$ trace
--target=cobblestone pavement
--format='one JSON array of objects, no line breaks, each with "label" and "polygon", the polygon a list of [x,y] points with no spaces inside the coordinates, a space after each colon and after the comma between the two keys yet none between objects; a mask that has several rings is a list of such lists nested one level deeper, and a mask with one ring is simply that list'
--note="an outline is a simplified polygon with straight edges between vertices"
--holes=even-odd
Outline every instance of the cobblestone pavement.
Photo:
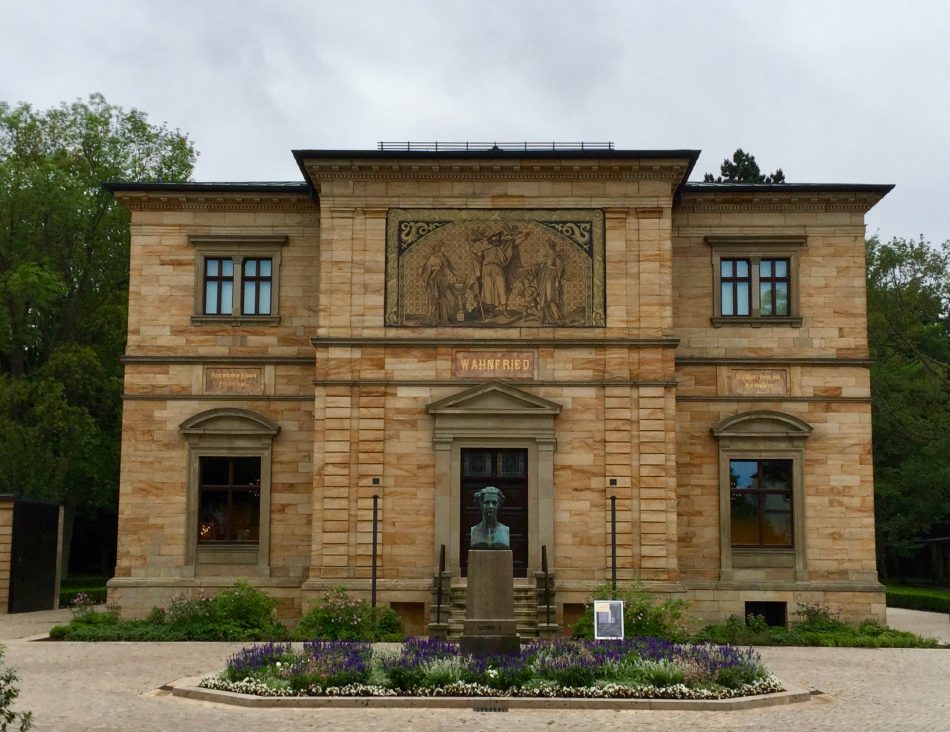
[{"label": "cobblestone pavement", "polygon": [[[222,667],[227,656],[242,644],[220,643],[111,643],[91,644],[33,641],[27,638],[42,632],[62,616],[53,613],[0,617],[0,635],[6,646],[5,662],[20,675],[18,708],[33,710],[36,730],[294,730],[317,729],[374,731],[411,729],[415,732],[454,730],[621,730],[743,730],[795,732],[805,730],[932,732],[947,729],[950,713],[950,650],[761,648],[766,663],[779,678],[824,692],[808,703],[740,712],[548,711],[477,712],[464,710],[255,710],[181,699],[159,691],[159,687],[182,677],[199,675]],[[896,628],[911,623],[926,635],[950,637],[947,615],[916,613],[906,618],[890,618]]]}]

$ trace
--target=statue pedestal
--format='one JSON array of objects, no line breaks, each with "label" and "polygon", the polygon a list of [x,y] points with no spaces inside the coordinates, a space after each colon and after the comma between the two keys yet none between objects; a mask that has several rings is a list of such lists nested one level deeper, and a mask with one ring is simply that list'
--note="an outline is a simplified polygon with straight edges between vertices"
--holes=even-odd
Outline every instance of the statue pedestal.
[{"label": "statue pedestal", "polygon": [[516,621],[514,617],[513,568],[512,552],[508,550],[470,550],[468,554],[467,609],[463,633],[460,639],[460,647],[463,652],[482,655],[517,654],[520,650],[520,639],[516,630]]}]

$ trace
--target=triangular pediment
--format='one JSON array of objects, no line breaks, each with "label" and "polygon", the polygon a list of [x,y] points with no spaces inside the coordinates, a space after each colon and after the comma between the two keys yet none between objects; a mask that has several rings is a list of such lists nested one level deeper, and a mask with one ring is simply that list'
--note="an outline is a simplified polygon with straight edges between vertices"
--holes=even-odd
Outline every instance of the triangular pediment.
[{"label": "triangular pediment", "polygon": [[485,383],[431,403],[427,407],[430,414],[501,414],[505,415],[526,414],[540,416],[544,415],[557,416],[560,412],[562,406],[505,383],[492,381]]}]

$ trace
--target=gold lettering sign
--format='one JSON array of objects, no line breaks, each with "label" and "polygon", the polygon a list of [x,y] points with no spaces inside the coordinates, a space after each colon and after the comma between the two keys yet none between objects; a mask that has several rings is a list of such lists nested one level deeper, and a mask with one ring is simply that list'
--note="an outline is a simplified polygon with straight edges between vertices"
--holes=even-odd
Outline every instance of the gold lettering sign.
[{"label": "gold lettering sign", "polygon": [[730,369],[728,373],[728,390],[730,394],[752,396],[783,396],[788,394],[788,373],[786,369]]},{"label": "gold lettering sign", "polygon": [[499,351],[459,351],[455,353],[454,366],[454,373],[456,377],[465,378],[472,378],[533,379],[535,371],[535,353],[530,351],[519,352]]},{"label": "gold lettering sign", "polygon": [[204,371],[204,392],[210,394],[263,394],[263,373],[261,367],[253,368],[206,367]]}]

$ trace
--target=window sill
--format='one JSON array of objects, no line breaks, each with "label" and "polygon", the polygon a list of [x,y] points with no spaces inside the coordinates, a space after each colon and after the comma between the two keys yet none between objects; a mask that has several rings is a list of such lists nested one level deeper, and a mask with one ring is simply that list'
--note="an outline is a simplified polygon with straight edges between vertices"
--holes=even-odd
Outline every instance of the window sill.
[{"label": "window sill", "polygon": [[732,549],[732,566],[737,569],[784,567],[795,567],[796,552],[794,548],[786,547],[734,547]]},{"label": "window sill", "polygon": [[273,326],[278,325],[280,321],[280,317],[275,315],[269,316],[225,316],[203,315],[193,315],[191,318],[192,325],[218,325],[241,326],[253,326],[260,325]]},{"label": "window sill", "polygon": [[804,319],[800,317],[782,316],[753,317],[751,316],[716,316],[711,318],[711,322],[712,326],[717,328],[727,326],[737,326],[758,328],[763,327],[782,326],[786,327],[801,328]]},{"label": "window sill", "polygon": [[199,564],[256,564],[259,556],[259,546],[257,542],[243,543],[199,544],[197,548],[197,559]]}]

